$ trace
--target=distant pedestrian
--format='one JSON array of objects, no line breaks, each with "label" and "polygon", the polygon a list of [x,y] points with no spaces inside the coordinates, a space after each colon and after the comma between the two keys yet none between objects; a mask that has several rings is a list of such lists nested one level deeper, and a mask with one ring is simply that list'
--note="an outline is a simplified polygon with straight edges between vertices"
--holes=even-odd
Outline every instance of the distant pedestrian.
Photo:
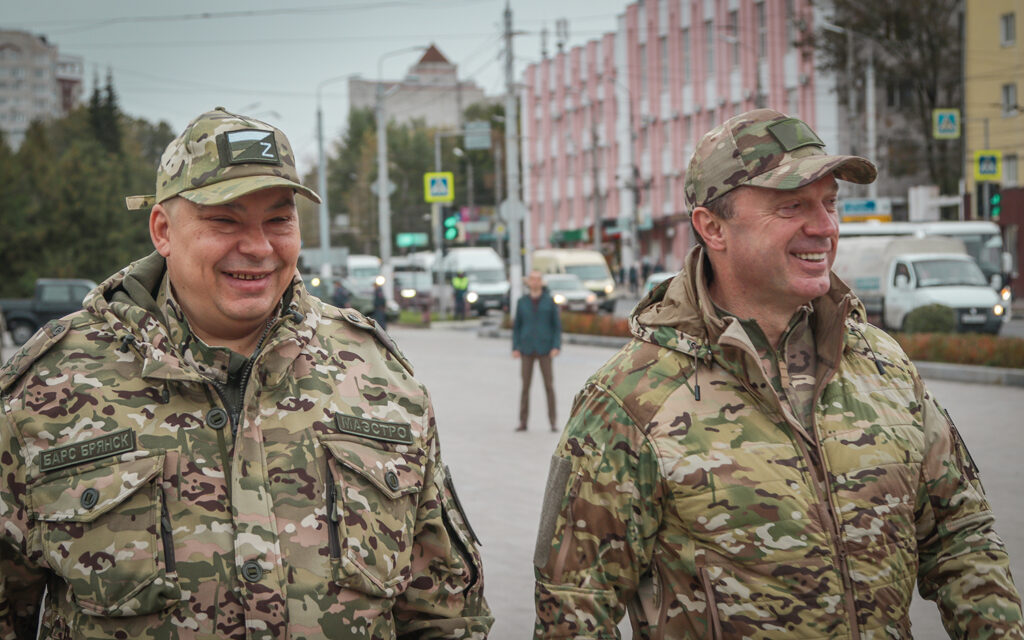
[{"label": "distant pedestrian", "polygon": [[464,271],[459,271],[451,280],[454,293],[455,309],[455,318],[459,320],[466,320],[466,297],[469,281]]},{"label": "distant pedestrian", "polygon": [[550,429],[557,432],[556,408],[553,381],[552,360],[560,352],[561,338],[561,322],[558,308],[544,284],[540,271],[532,270],[526,279],[527,293],[520,297],[517,304],[513,330],[513,358],[521,359],[522,386],[519,424],[516,431],[526,431],[529,409],[529,395],[534,361],[540,365],[547,400]]},{"label": "distant pedestrian", "polygon": [[341,280],[338,280],[335,286],[332,296],[332,302],[335,307],[344,308],[349,306],[350,295],[350,291],[346,288]]},{"label": "distant pedestrian", "polygon": [[630,290],[632,294],[636,294],[638,289],[638,273],[635,264],[631,264],[628,271],[629,285]]},{"label": "distant pedestrian", "polygon": [[386,330],[387,326],[387,302],[384,294],[382,285],[375,281],[373,292],[373,310],[371,316],[381,328]]}]

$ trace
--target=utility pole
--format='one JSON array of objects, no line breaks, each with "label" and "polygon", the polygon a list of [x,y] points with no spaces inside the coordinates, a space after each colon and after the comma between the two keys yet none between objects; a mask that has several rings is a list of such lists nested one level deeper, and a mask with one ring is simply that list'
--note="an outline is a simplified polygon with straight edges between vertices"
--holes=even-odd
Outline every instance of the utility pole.
[{"label": "utility pole", "polygon": [[506,168],[507,198],[503,204],[504,216],[509,226],[510,290],[510,311],[514,315],[517,302],[522,290],[523,266],[520,231],[524,208],[519,195],[520,187],[518,133],[518,110],[514,72],[512,17],[509,0],[504,12],[505,64],[506,94],[505,98]]},{"label": "utility pole", "polygon": [[591,196],[593,201],[594,213],[594,249],[600,253],[602,249],[603,222],[602,209],[602,195],[599,188],[598,143],[598,132],[596,118],[591,118],[591,124],[592,144],[591,149],[592,181]]}]

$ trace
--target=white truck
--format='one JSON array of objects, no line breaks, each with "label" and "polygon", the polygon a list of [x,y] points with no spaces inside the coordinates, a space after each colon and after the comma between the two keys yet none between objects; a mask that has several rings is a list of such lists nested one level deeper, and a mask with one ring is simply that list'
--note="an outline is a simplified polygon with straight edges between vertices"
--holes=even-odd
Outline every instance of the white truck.
[{"label": "white truck", "polygon": [[460,247],[449,250],[438,265],[433,265],[436,271],[440,271],[441,279],[442,295],[447,302],[453,299],[451,284],[452,277],[459,273],[464,273],[469,281],[469,287],[466,297],[467,306],[480,315],[485,315],[489,309],[509,309],[510,284],[505,271],[505,264],[495,250],[489,247]]},{"label": "white truck", "polygon": [[928,304],[941,304],[954,310],[957,330],[998,333],[1008,316],[1008,310],[975,261],[967,252],[962,240],[945,237],[898,237],[845,237],[839,244],[833,271],[847,283],[864,304],[870,320],[874,321],[884,328],[902,330],[908,313]]}]

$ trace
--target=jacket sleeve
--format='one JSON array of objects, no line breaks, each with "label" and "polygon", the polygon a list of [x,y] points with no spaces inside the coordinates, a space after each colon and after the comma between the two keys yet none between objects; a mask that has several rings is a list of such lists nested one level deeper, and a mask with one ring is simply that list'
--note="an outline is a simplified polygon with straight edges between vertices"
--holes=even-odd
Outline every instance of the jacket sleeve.
[{"label": "jacket sleeve", "polygon": [[655,449],[611,395],[591,383],[578,395],[561,444],[552,459],[535,553],[535,638],[619,638],[618,625],[651,560],[654,540],[662,519],[664,490]]},{"label": "jacket sleeve", "polygon": [[926,390],[922,393],[925,445],[921,485],[917,500],[917,536],[919,548],[919,591],[923,597],[937,602],[944,625],[951,638],[1024,638],[1020,597],[1010,574],[1008,557],[1002,541],[994,530],[994,517],[985,496],[976,467],[951,419]]},{"label": "jacket sleeve", "polygon": [[0,397],[0,639],[5,640],[35,638],[40,605],[46,578],[44,572],[36,563],[30,552],[31,525],[26,506],[26,483],[22,450],[9,414],[10,408],[6,397]]},{"label": "jacket sleeve", "polygon": [[419,504],[412,554],[413,575],[405,592],[395,600],[394,612],[398,637],[423,639],[446,638],[465,640],[483,640],[494,622],[483,594],[484,582],[481,559],[476,539],[458,499],[449,471],[442,463],[432,407],[428,416],[431,433],[423,489]]},{"label": "jacket sleeve", "polygon": [[516,301],[516,312],[514,317],[512,333],[512,350],[517,351],[521,350],[523,318],[520,301]]},{"label": "jacket sleeve", "polygon": [[554,303],[553,298],[551,302],[552,310],[552,325],[553,345],[553,349],[561,349],[561,340],[562,328],[560,316],[560,311],[558,305]]}]

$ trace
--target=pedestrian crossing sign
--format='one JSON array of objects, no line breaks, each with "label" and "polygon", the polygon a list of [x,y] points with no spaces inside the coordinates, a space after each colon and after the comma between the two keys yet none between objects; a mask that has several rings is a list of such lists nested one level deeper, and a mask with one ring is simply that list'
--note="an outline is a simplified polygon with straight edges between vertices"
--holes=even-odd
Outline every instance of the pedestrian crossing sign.
[{"label": "pedestrian crossing sign", "polygon": [[957,139],[961,137],[961,121],[959,109],[933,109],[932,114],[933,118],[933,137],[936,139]]},{"label": "pedestrian crossing sign", "polygon": [[1002,179],[1002,150],[985,149],[975,151],[974,156],[974,177],[976,181],[991,181],[1000,182]]},{"label": "pedestrian crossing sign", "polygon": [[429,203],[440,202],[453,202],[454,198],[453,172],[428,172],[424,174],[424,193],[425,201]]}]

